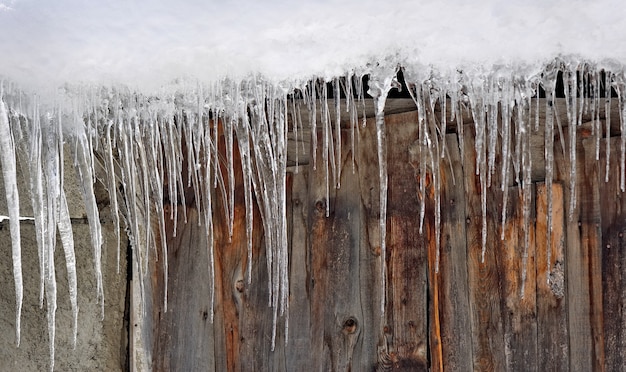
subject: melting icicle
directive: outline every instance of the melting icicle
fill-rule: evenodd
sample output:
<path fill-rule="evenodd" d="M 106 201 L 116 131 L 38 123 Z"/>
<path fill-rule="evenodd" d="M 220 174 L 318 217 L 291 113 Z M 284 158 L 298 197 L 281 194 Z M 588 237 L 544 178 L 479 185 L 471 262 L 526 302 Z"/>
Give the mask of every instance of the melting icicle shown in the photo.
<path fill-rule="evenodd" d="M 335 114 L 335 134 L 334 138 L 335 144 L 335 174 L 334 179 L 336 188 L 340 188 L 341 171 L 342 161 L 342 151 L 341 128 L 341 123 L 340 92 L 340 83 L 338 78 L 333 81 L 334 94 Z"/>
<path fill-rule="evenodd" d="M 66 263 L 70 301 L 72 311 L 73 323 L 72 344 L 75 349 L 76 346 L 78 313 L 77 296 L 77 285 L 76 262 L 74 247 L 74 241 L 69 212 L 66 199 L 64 192 L 61 192 L 59 202 L 58 230 L 64 253 Z"/>
<path fill-rule="evenodd" d="M 104 318 L 104 291 L 102 279 L 101 255 L 102 241 L 102 237 L 100 221 L 98 209 L 93 188 L 94 177 L 90 166 L 92 153 L 88 147 L 86 135 L 82 132 L 76 134 L 75 161 L 80 181 L 91 234 L 92 245 L 94 252 L 94 264 L 96 275 L 97 294 L 101 305 L 102 318 Z"/>
<path fill-rule="evenodd" d="M 605 154 L 606 158 L 605 171 L 605 182 L 609 182 L 610 164 L 610 146 L 611 138 L 610 134 L 611 112 L 611 93 L 612 95 L 611 86 L 611 72 L 606 71 L 605 82 L 604 80 L 605 90 L 605 132 L 605 141 L 606 147 Z"/>
<path fill-rule="evenodd" d="M 369 82 L 370 88 L 368 92 L 374 99 L 374 104 L 376 120 L 376 127 L 377 149 L 379 167 L 380 197 L 380 217 L 379 221 L 380 233 L 381 255 L 381 276 L 382 280 L 381 311 L 384 315 L 386 300 L 386 277 L 387 273 L 386 262 L 386 226 L 388 177 L 387 170 L 387 153 L 386 132 L 384 114 L 385 103 L 388 93 L 391 89 L 400 87 L 396 77 L 397 70 L 391 77 L 384 73 L 379 76 L 372 74 Z"/>
<path fill-rule="evenodd" d="M 20 225 L 19 220 L 19 198 L 17 185 L 16 166 L 15 146 L 10 126 L 8 113 L 4 101 L 4 95 L 3 88 L 0 88 L 0 149 L 0 163 L 2 166 L 5 189 L 10 222 L 10 233 L 11 237 L 13 270 L 15 286 L 16 300 L 16 343 L 19 347 L 20 341 L 20 332 L 21 328 L 20 324 L 23 294 L 23 287 L 21 259 Z"/>
<path fill-rule="evenodd" d="M 576 191 L 576 177 L 577 173 L 576 158 L 576 140 L 578 120 L 577 119 L 577 80 L 576 71 L 565 71 L 563 75 L 564 77 L 564 88 L 569 130 L 569 151 L 570 173 L 570 199 L 568 215 L 569 217 L 569 221 L 572 221 L 577 198 Z"/>
<path fill-rule="evenodd" d="M 553 67 L 547 71 L 542 84 L 546 92 L 546 118 L 544 140 L 544 149 L 546 165 L 546 178 L 547 208 L 547 234 L 546 239 L 547 253 L 547 281 L 549 281 L 551 276 L 551 259 L 552 211 L 553 206 L 552 201 L 553 168 L 554 156 L 553 150 L 554 148 L 554 102 L 557 73 L 557 68 Z"/>

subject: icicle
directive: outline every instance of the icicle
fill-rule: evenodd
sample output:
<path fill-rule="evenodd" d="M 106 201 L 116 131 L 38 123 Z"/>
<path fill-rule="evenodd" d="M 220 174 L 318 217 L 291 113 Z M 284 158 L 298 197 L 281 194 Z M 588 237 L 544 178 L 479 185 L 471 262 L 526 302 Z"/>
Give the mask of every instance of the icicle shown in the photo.
<path fill-rule="evenodd" d="M 77 285 L 76 262 L 74 247 L 74 240 L 69 212 L 66 199 L 64 192 L 61 191 L 59 201 L 59 213 L 57 225 L 60 238 L 64 252 L 68 279 L 68 284 L 71 308 L 72 310 L 73 325 L 72 342 L 73 348 L 76 348 L 78 311 L 79 311 L 77 303 Z"/>
<path fill-rule="evenodd" d="M 568 215 L 569 217 L 569 221 L 572 221 L 577 198 L 576 191 L 577 174 L 576 157 L 576 153 L 577 115 L 577 80 L 576 72 L 569 71 L 565 71 L 563 75 L 565 96 L 569 130 L 569 151 L 570 173 L 570 199 Z"/>
<path fill-rule="evenodd" d="M 595 111 L 595 115 L 593 115 L 593 134 L 596 140 L 595 153 L 595 160 L 598 161 L 600 154 L 601 131 L 600 110 L 600 72 L 596 71 L 594 75 L 594 103 L 593 107 Z"/>
<path fill-rule="evenodd" d="M 427 115 L 430 126 L 431 137 L 435 139 L 435 152 L 429 146 L 428 151 L 430 160 L 432 181 L 434 187 L 435 209 L 435 243 L 436 247 L 435 268 L 435 273 L 439 273 L 440 250 L 441 236 L 441 188 L 440 165 L 440 160 L 443 156 L 444 152 L 445 135 L 445 131 L 437 127 L 435 112 L 435 106 L 437 97 L 433 96 L 431 91 L 430 96 L 430 107 Z M 441 146 L 439 140 L 436 140 L 438 133 L 439 131 L 441 139 Z M 445 102 L 445 92 L 443 95 L 443 99 Z"/>
<path fill-rule="evenodd" d="M 605 182 L 609 182 L 610 162 L 610 146 L 611 138 L 610 134 L 611 114 L 611 94 L 612 96 L 611 87 L 611 72 L 606 71 L 605 82 L 605 131 L 606 129 L 605 138 L 606 149 L 605 152 L 606 159 L 605 172 Z"/>
<path fill-rule="evenodd" d="M 342 150 L 341 127 L 340 91 L 340 83 L 338 78 L 333 81 L 334 94 L 335 114 L 335 139 L 334 137 L 335 145 L 335 176 L 334 174 L 335 186 L 336 188 L 340 188 L 341 171 L 342 161 Z"/>
<path fill-rule="evenodd" d="M 550 281 L 551 265 L 551 249 L 552 221 L 552 194 L 553 172 L 553 166 L 554 156 L 553 152 L 554 144 L 554 101 L 557 71 L 557 67 L 552 67 L 546 74 L 543 83 L 546 94 L 546 118 L 544 142 L 544 148 L 546 163 L 546 175 L 547 209 L 547 274 L 547 280 Z"/>
<path fill-rule="evenodd" d="M 84 201 L 91 234 L 91 240 L 94 253 L 94 265 L 96 273 L 97 295 L 101 304 L 102 318 L 104 318 L 104 292 L 102 278 L 101 258 L 102 238 L 100 221 L 98 209 L 93 188 L 93 176 L 89 165 L 91 161 L 92 149 L 88 148 L 86 135 L 84 131 L 76 134 L 75 162 L 81 185 L 81 189 Z"/>
<path fill-rule="evenodd" d="M 335 165 L 334 160 L 329 160 L 329 154 L 333 154 L 332 145 L 332 135 L 329 110 L 328 106 L 327 91 L 326 84 L 322 84 L 322 93 L 320 105 L 321 110 L 322 130 L 323 145 L 322 152 L 322 161 L 324 169 L 326 206 L 326 217 L 329 217 L 330 208 L 329 189 L 329 165 L 333 166 L 332 167 L 333 179 L 335 176 Z M 332 183 L 336 184 L 335 178 Z"/>
<path fill-rule="evenodd" d="M 316 111 L 317 91 L 317 81 L 313 80 L 309 82 L 310 94 L 308 98 L 309 112 L 310 114 L 309 121 L 311 128 L 311 157 L 313 166 L 313 170 L 316 170 L 316 163 L 317 141 L 317 115 Z"/>
<path fill-rule="evenodd" d="M 35 108 L 32 121 L 32 127 L 30 133 L 30 139 L 27 152 L 29 161 L 30 189 L 31 199 L 34 217 L 38 249 L 38 253 L 40 276 L 40 308 L 43 308 L 44 292 L 45 284 L 44 247 L 46 243 L 45 236 L 45 228 L 47 212 L 44 197 L 44 181 L 42 172 L 43 168 L 42 159 L 42 148 L 43 146 L 41 125 L 37 103 L 35 103 Z"/>
<path fill-rule="evenodd" d="M 2 87 L 0 87 L 0 149 L 0 163 L 2 167 L 3 178 L 4 182 L 10 223 L 10 231 L 12 246 L 12 257 L 16 299 L 16 343 L 19 347 L 21 328 L 20 324 L 23 294 L 23 286 L 21 260 L 21 250 L 19 212 L 19 198 L 17 184 L 15 147 L 7 110 L 4 101 L 4 92 Z"/>
<path fill-rule="evenodd" d="M 626 83 L 623 72 L 616 76 L 615 89 L 617 93 L 620 113 L 620 188 L 621 192 L 626 191 L 626 99 L 625 95 Z"/>
<path fill-rule="evenodd" d="M 495 167 L 496 149 L 498 133 L 498 86 L 497 88 L 498 83 L 494 77 L 487 85 L 486 97 L 488 100 L 485 106 L 487 113 L 487 124 L 486 128 L 487 138 L 487 155 L 488 167 L 487 180 L 488 186 L 491 186 L 491 180 L 492 176 L 495 172 Z"/>
<path fill-rule="evenodd" d="M 54 371 L 55 357 L 55 324 L 57 304 L 56 279 L 55 275 L 54 252 L 54 247 L 51 245 L 47 251 L 47 259 L 48 263 L 46 269 L 46 293 L 47 315 L 49 342 L 50 364 L 50 371 Z"/>
<path fill-rule="evenodd" d="M 470 102 L 472 115 L 474 120 L 476 132 L 475 139 L 476 163 L 476 173 L 479 177 L 481 193 L 481 214 L 482 218 L 481 241 L 482 246 L 481 253 L 481 263 L 484 263 L 484 259 L 486 251 L 487 235 L 487 193 L 488 175 L 487 160 L 485 156 L 488 152 L 485 146 L 485 142 L 487 135 L 488 120 L 485 114 L 488 109 L 487 105 L 483 100 L 486 92 L 482 86 L 477 88 L 472 85 L 471 90 L 472 95 L 471 97 L 472 101 Z"/>
<path fill-rule="evenodd" d="M 384 315 L 386 300 L 386 277 L 387 273 L 386 264 L 386 224 L 387 202 L 388 175 L 387 172 L 387 153 L 386 132 L 384 114 L 385 101 L 388 93 L 391 89 L 400 87 L 396 77 L 397 70 L 392 76 L 381 76 L 371 75 L 369 83 L 370 88 L 367 92 L 374 98 L 374 104 L 376 120 L 376 128 L 377 150 L 379 166 L 380 198 L 380 215 L 379 224 L 380 230 L 381 260 L 382 264 L 381 269 L 382 286 L 381 305 L 381 311 Z M 380 81 L 381 77 L 384 81 Z"/>
<path fill-rule="evenodd" d="M 114 226 L 114 232 L 116 236 L 116 257 L 117 267 L 116 271 L 119 275 L 120 259 L 120 233 L 119 210 L 117 196 L 117 186 L 114 161 L 112 140 L 111 139 L 112 134 L 111 130 L 113 126 L 113 121 L 108 121 L 106 128 L 106 132 L 105 165 L 107 186 L 110 203 L 110 208 Z"/>
<path fill-rule="evenodd" d="M 252 175 L 250 154 L 249 129 L 249 123 L 245 105 L 240 105 L 239 110 L 239 115 L 240 119 L 235 127 L 240 155 L 241 161 L 243 180 L 246 215 L 247 256 L 246 273 L 247 283 L 251 284 L 252 257 L 253 213 L 253 204 L 251 179 Z"/>
<path fill-rule="evenodd" d="M 528 253 L 530 242 L 530 212 L 532 200 L 531 189 L 532 156 L 531 141 L 531 111 L 532 103 L 529 98 L 526 100 L 522 99 L 518 108 L 517 123 L 517 131 L 516 136 L 521 137 L 521 164 L 523 180 L 522 183 L 523 210 L 522 214 L 523 218 L 524 234 L 524 242 L 522 258 L 522 269 L 520 289 L 520 297 L 524 298 L 526 279 L 527 279 Z M 525 106 L 528 106 L 528 112 L 527 121 L 524 112 L 526 112 Z"/>
<path fill-rule="evenodd" d="M 226 156 L 228 180 L 228 217 L 229 215 L 228 223 L 229 241 L 231 241 L 233 234 L 234 221 L 235 189 L 235 185 L 234 166 L 233 162 L 234 158 L 233 151 L 233 127 L 235 123 L 232 121 L 236 119 L 229 120 L 225 117 L 224 123 L 225 127 L 224 134 L 226 145 Z"/>
<path fill-rule="evenodd" d="M 62 192 L 59 178 L 63 176 L 60 172 L 60 160 L 58 143 L 59 139 L 58 131 L 60 128 L 52 123 L 48 122 L 45 135 L 45 166 L 47 195 L 46 220 L 46 243 L 44 247 L 45 288 L 50 357 L 51 363 L 50 370 L 54 370 L 55 330 L 55 314 L 57 306 L 56 281 L 55 273 L 54 254 L 56 242 L 57 221 L 59 210 L 60 196 Z"/>
<path fill-rule="evenodd" d="M 511 160 L 510 141 L 511 143 L 511 132 L 512 100 L 511 91 L 517 88 L 506 84 L 503 88 L 507 92 L 503 92 L 501 104 L 502 137 L 501 180 L 501 190 L 503 194 L 501 229 L 501 240 L 504 240 L 505 236 L 505 231 L 507 210 L 508 198 L 509 171 Z M 510 85 L 515 84 L 511 80 Z"/>

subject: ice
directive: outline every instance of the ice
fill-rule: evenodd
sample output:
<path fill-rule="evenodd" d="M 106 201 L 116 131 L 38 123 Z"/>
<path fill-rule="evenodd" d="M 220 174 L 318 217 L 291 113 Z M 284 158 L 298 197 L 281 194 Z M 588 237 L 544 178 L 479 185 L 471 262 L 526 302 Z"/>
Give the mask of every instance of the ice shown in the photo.
<path fill-rule="evenodd" d="M 610 146 L 611 138 L 610 133 L 611 111 L 611 98 L 612 94 L 611 89 L 611 72 L 606 72 L 604 84 L 605 92 L 605 117 L 606 115 L 605 124 L 605 142 L 606 146 L 605 153 L 606 158 L 605 169 L 605 182 L 609 182 L 610 164 Z"/>
<path fill-rule="evenodd" d="M 70 217 L 65 194 L 61 192 L 59 202 L 59 219 L 57 223 L 58 230 L 64 253 L 66 264 L 68 280 L 68 287 L 73 319 L 73 334 L 72 343 L 75 349 L 76 344 L 78 321 L 77 286 L 76 260 L 74 248 L 74 240 Z"/>
<path fill-rule="evenodd" d="M 8 111 L 4 101 L 4 90 L 0 87 L 0 149 L 0 161 L 2 166 L 4 183 L 10 222 L 10 230 L 12 245 L 12 257 L 16 299 L 16 343 L 19 347 L 20 341 L 20 325 L 23 294 L 22 265 L 20 236 L 19 209 L 19 198 L 17 185 L 15 145 L 12 134 Z"/>
<path fill-rule="evenodd" d="M 551 254 L 552 216 L 553 207 L 552 200 L 552 192 L 554 165 L 554 124 L 555 114 L 554 105 L 557 75 L 557 69 L 554 65 L 549 67 L 543 77 L 542 85 L 546 93 L 546 112 L 544 140 L 544 153 L 546 165 L 546 174 L 545 183 L 547 198 L 547 234 L 546 238 L 547 256 L 547 274 L 551 273 Z M 547 280 L 550 281 L 550 275 L 547 275 Z"/>
<path fill-rule="evenodd" d="M 217 265 L 221 249 L 237 230 L 237 192 L 244 191 L 246 254 L 240 265 L 250 286 L 267 285 L 272 322 L 271 348 L 275 348 L 283 324 L 286 343 L 289 312 L 289 259 L 287 207 L 287 138 L 296 140 L 296 170 L 299 165 L 304 132 L 311 130 L 311 167 L 323 173 L 326 201 L 325 216 L 330 216 L 333 188 L 339 188 L 344 158 L 351 160 L 341 144 L 350 142 L 353 173 L 358 171 L 359 130 L 366 123 L 364 77 L 369 74 L 369 91 L 374 103 L 376 146 L 375 150 L 378 168 L 381 296 L 381 311 L 386 311 L 388 270 L 386 245 L 388 202 L 387 135 L 385 108 L 389 90 L 398 88 L 397 63 L 383 62 L 366 68 L 305 79 L 277 80 L 258 74 L 209 82 L 185 81 L 148 95 L 124 88 L 68 87 L 51 105 L 37 96 L 22 107 L 13 92 L 0 95 L 0 141 L 3 176 L 8 198 L 17 299 L 16 337 L 19 343 L 20 300 L 19 212 L 17 208 L 16 157 L 27 162 L 29 196 L 32 204 L 40 259 L 40 296 L 47 306 L 51 357 L 53 362 L 55 326 L 56 284 L 53 255 L 57 234 L 61 237 L 66 262 L 75 338 L 77 324 L 76 267 L 71 226 L 64 187 L 63 155 L 68 148 L 77 171 L 90 230 L 97 286 L 95 296 L 104 307 L 100 213 L 94 191 L 96 176 L 108 190 L 114 232 L 119 235 L 121 223 L 125 224 L 132 248 L 132 264 L 140 284 L 142 300 L 146 301 L 143 285 L 152 278 L 150 262 L 159 258 L 165 285 L 163 308 L 167 311 L 168 249 L 165 225 L 172 223 L 174 236 L 189 207 L 197 209 L 206 234 L 208 267 L 212 321 L 216 308 Z M 443 69 L 409 64 L 401 68 L 417 111 L 416 136 L 416 190 L 420 204 L 415 219 L 422 234 L 427 221 L 434 220 L 434 235 L 424 234 L 435 247 L 434 272 L 439 274 L 443 220 L 441 190 L 446 182 L 461 187 L 462 183 L 442 178 L 441 161 L 450 153 L 446 146 L 446 132 L 456 130 L 462 159 L 476 155 L 475 176 L 480 194 L 480 224 L 481 262 L 487 261 L 488 234 L 500 227 L 500 239 L 505 239 L 509 200 L 516 191 L 521 198 L 524 239 L 521 255 L 521 297 L 533 262 L 529 260 L 534 183 L 545 181 L 548 206 L 548 229 L 546 237 L 549 248 L 552 232 L 552 186 L 567 168 L 554 163 L 562 150 L 569 165 L 569 220 L 573 219 L 580 199 L 577 195 L 577 131 L 583 127 L 583 116 L 588 117 L 596 153 L 584 155 L 599 158 L 600 145 L 609 146 L 611 93 L 617 93 L 620 112 L 620 187 L 624 192 L 626 153 L 626 103 L 623 71 L 605 71 L 600 65 L 576 58 L 559 58 L 539 67 L 505 65 Z M 253 230 L 255 213 L 261 216 L 267 283 L 253 282 Z M 532 137 L 544 130 L 545 180 L 533 179 Z M 463 115 L 474 118 L 475 148 L 465 149 Z M 562 74 L 564 91 L 560 93 L 555 89 Z M 433 216 L 427 216 L 427 203 L 434 203 Z M 502 194 L 502 200 L 489 201 L 494 192 Z M 309 111 L 308 121 L 300 112 L 305 106 Z M 551 251 L 547 250 L 549 272 L 552 266 Z M 565 102 L 566 112 L 557 112 L 560 103 Z M 242 188 L 237 188 L 240 166 Z M 545 122 L 539 118 L 544 104 Z M 540 87 L 545 91 L 546 99 L 540 98 Z M 350 125 L 343 132 L 342 119 Z M 116 242 L 119 267 L 119 236 Z M 495 219 L 495 229 L 487 227 Z M 567 113 L 567 122 L 559 117 Z"/>
<path fill-rule="evenodd" d="M 374 106 L 376 121 L 376 136 L 378 164 L 379 168 L 380 208 L 379 226 L 380 230 L 381 284 L 382 289 L 381 302 L 381 311 L 384 315 L 386 302 L 386 278 L 387 274 L 386 261 L 386 229 L 387 207 L 388 176 L 387 171 L 387 148 L 386 131 L 384 113 L 385 102 L 389 91 L 393 88 L 399 89 L 400 85 L 396 76 L 397 70 L 393 71 L 386 71 L 381 69 L 370 76 L 369 84 L 370 88 L 368 92 L 374 99 Z"/>
<path fill-rule="evenodd" d="M 568 212 L 568 220 L 573 221 L 574 210 L 576 206 L 577 194 L 576 196 L 577 169 L 576 164 L 577 128 L 579 120 L 578 117 L 579 114 L 576 106 L 578 102 L 577 93 L 578 86 L 577 77 L 577 71 L 568 70 L 564 74 L 564 90 L 568 121 L 569 145 L 570 179 L 570 200 Z M 580 104 L 581 110 L 583 105 Z"/>

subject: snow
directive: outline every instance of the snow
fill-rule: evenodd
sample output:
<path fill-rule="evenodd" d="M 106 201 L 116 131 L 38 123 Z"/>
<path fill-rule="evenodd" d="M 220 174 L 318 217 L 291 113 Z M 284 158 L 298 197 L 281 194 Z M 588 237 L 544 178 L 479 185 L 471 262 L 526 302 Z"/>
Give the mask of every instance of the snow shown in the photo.
<path fill-rule="evenodd" d="M 395 1 L 393 5 L 373 0 L 321 0 L 296 4 L 282 0 L 225 2 L 192 0 L 182 1 L 84 1 L 0 0 L 0 75 L 4 88 L 0 96 L 0 151 L 12 238 L 16 297 L 16 338 L 19 345 L 21 296 L 20 218 L 16 181 L 16 154 L 28 160 L 29 188 L 39 248 L 42 305 L 46 298 L 51 359 L 54 367 L 56 288 L 53 251 L 59 231 L 66 259 L 75 335 L 77 316 L 75 256 L 63 184 L 63 148 L 69 145 L 80 182 L 91 234 L 97 285 L 96 295 L 105 310 L 101 266 L 102 235 L 93 186 L 99 168 L 109 193 L 114 229 L 119 232 L 124 221 L 131 243 L 140 286 L 148 276 L 148 262 L 160 247 L 164 274 L 168 272 L 166 238 L 156 247 L 157 235 L 165 235 L 165 218 L 186 220 L 186 209 L 173 204 L 167 216 L 163 203 L 164 195 L 185 205 L 185 188 L 192 187 L 207 234 L 212 308 L 215 296 L 214 220 L 224 219 L 232 236 L 235 215 L 235 146 L 239 149 L 243 178 L 247 243 L 246 278 L 251 281 L 253 204 L 257 202 L 264 230 L 270 306 L 273 310 L 272 349 L 276 343 L 278 323 L 289 318 L 288 246 L 286 193 L 287 138 L 290 127 L 297 140 L 307 126 L 312 129 L 312 168 L 324 173 L 326 181 L 326 217 L 330 212 L 330 187 L 340 187 L 342 156 L 339 92 L 347 93 L 346 114 L 350 119 L 353 164 L 363 98 L 362 75 L 370 74 L 369 88 L 376 105 L 376 151 L 379 169 L 381 277 L 381 311 L 385 311 L 386 283 L 387 145 L 384 114 L 386 94 L 397 85 L 396 72 L 400 65 L 418 111 L 419 215 L 420 233 L 425 219 L 426 173 L 430 173 L 435 191 L 435 269 L 438 273 L 441 212 L 440 160 L 446 157 L 445 135 L 447 122 L 462 123 L 462 110 L 470 109 L 475 125 L 476 174 L 480 183 L 482 261 L 487 249 L 487 188 L 502 189 L 501 227 L 505 227 L 509 181 L 515 178 L 523 197 L 524 241 L 520 296 L 524 293 L 528 255 L 531 196 L 531 132 L 545 128 L 548 247 L 551 236 L 551 186 L 554 175 L 554 137 L 563 138 L 563 127 L 553 105 L 557 69 L 565 76 L 568 129 L 580 126 L 583 112 L 592 112 L 597 161 L 603 133 L 610 134 L 609 120 L 604 128 L 599 118 L 600 106 L 610 107 L 610 98 L 600 100 L 600 89 L 615 89 L 619 96 L 621 127 L 626 128 L 626 81 L 623 70 L 626 59 L 626 9 L 618 0 L 558 1 Z M 607 136 L 606 170 L 616 158 L 621 159 L 620 186 L 625 189 L 626 130 L 622 130 L 621 155 L 609 157 Z M 539 123 L 539 103 L 531 100 L 540 86 L 547 92 L 547 123 Z M 570 183 L 569 219 L 576 207 L 576 184 Z M 569 162 L 576 165 L 575 132 L 568 145 Z M 575 94 L 587 81 L 593 89 L 580 99 Z M 461 157 L 466 156 L 462 125 L 458 125 Z M 444 105 L 443 115 L 435 120 L 435 104 Z M 496 170 L 497 152 L 507 161 Z M 300 108 L 306 106 L 311 116 L 302 119 Z M 553 268 L 548 250 L 548 273 Z M 167 311 L 167 276 L 164 306 Z M 452 117 L 445 115 L 449 103 Z M 222 128 L 225 141 L 218 140 Z"/>
<path fill-rule="evenodd" d="M 296 5 L 285 0 L 251 1 L 176 1 L 112 0 L 98 3 L 79 0 L 46 1 L 42 0 L 1 0 L 5 10 L 0 12 L 0 43 L 3 51 L 0 74 L 20 82 L 21 86 L 52 89 L 67 83 L 122 84 L 142 90 L 153 90 L 180 78 L 209 82 L 228 76 L 237 80 L 252 73 L 260 73 L 273 81 L 290 80 L 307 80 L 313 76 L 331 78 L 389 56 L 406 65 L 422 64 L 443 71 L 459 68 L 491 70 L 494 65 L 513 65 L 532 70 L 557 55 L 579 56 L 598 62 L 626 59 L 626 44 L 623 21 L 626 11 L 620 0 L 577 1 L 565 0 L 543 1 L 511 1 L 483 0 L 470 2 L 458 0 L 436 1 L 397 0 L 392 6 L 384 2 L 372 0 L 325 0 L 301 2 Z"/>

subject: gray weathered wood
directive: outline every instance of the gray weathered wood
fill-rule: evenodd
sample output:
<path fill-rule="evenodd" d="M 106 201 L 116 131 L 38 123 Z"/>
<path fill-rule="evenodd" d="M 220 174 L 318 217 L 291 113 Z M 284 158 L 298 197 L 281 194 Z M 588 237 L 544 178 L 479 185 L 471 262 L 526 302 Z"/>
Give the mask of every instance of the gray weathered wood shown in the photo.
<path fill-rule="evenodd" d="M 455 371 L 469 371 L 473 369 L 472 356 L 472 346 L 470 316 L 467 263 L 467 250 L 465 224 L 465 194 L 463 180 L 463 166 L 459 151 L 458 142 L 456 134 L 447 134 L 446 141 L 449 154 L 442 162 L 441 166 L 442 184 L 442 195 L 441 256 L 438 276 L 440 284 L 439 299 L 439 308 L 441 327 L 441 339 L 444 370 Z"/>
<path fill-rule="evenodd" d="M 504 336 L 501 303 L 500 280 L 495 254 L 495 248 L 498 235 L 496 228 L 499 208 L 493 208 L 497 201 L 502 199 L 496 193 L 488 195 L 488 236 L 484 261 L 481 260 L 482 244 L 482 219 L 481 192 L 489 192 L 481 189 L 479 178 L 476 174 L 476 155 L 474 150 L 474 127 L 466 126 L 464 131 L 465 136 L 464 182 L 466 194 L 466 238 L 468 246 L 468 267 L 473 355 L 473 365 L 475 370 L 492 371 L 500 371 L 505 369 L 505 363 Z"/>

